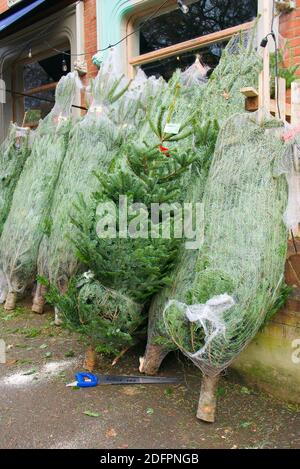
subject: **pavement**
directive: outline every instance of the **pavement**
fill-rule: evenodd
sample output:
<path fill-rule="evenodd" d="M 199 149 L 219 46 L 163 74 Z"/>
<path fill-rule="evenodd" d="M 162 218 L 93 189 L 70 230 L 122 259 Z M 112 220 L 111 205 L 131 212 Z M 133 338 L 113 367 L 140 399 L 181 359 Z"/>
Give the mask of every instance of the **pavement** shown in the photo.
<path fill-rule="evenodd" d="M 24 305 L 11 314 L 0 308 L 0 339 L 4 339 L 8 350 L 6 364 L 0 364 L 0 448 L 78 448 L 125 449 L 139 448 L 143 449 L 246 448 L 300 448 L 300 406 L 281 402 L 272 397 L 233 381 L 226 375 L 221 379 L 218 390 L 218 412 L 215 424 L 207 424 L 196 419 L 196 411 L 202 374 L 180 353 L 170 354 L 164 362 L 160 372 L 161 376 L 178 376 L 182 382 L 176 385 L 152 385 L 108 386 L 85 389 L 67 388 L 66 383 L 73 381 L 75 372 L 82 371 L 83 358 L 86 347 L 81 337 L 53 325 L 52 311 L 40 316 L 32 314 Z M 138 375 L 138 358 L 143 353 L 144 343 L 128 352 L 115 367 L 111 366 L 112 359 L 99 355 L 96 373 Z"/>

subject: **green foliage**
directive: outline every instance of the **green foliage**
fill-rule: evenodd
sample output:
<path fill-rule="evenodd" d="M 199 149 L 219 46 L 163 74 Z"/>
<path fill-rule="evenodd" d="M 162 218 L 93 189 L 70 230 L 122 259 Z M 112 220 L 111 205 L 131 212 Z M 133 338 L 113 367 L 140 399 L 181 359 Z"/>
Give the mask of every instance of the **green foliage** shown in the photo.
<path fill-rule="evenodd" d="M 266 316 L 263 323 L 262 324 L 261 329 L 263 329 L 266 325 L 281 308 L 283 308 L 287 300 L 293 289 L 293 287 L 284 283 L 280 286 L 280 287 L 279 291 L 276 296 L 274 301 L 269 308 L 266 314 Z"/>
<path fill-rule="evenodd" d="M 231 294 L 234 290 L 234 282 L 232 277 L 225 272 L 219 271 L 215 269 L 207 269 L 199 272 L 197 284 L 193 286 L 193 288 L 187 292 L 187 304 L 205 303 L 214 296 L 227 293 L 227 294 Z"/>
<path fill-rule="evenodd" d="M 75 255 L 74 245 L 68 240 L 70 236 L 74 235 L 74 228 L 71 222 L 74 211 L 73 205 L 78 195 L 84 194 L 84 200 L 89 201 L 93 192 L 97 187 L 97 180 L 92 172 L 100 169 L 104 171 L 109 167 L 117 156 L 118 149 L 127 134 L 127 129 L 123 129 L 124 122 L 115 122 L 116 113 L 121 120 L 127 114 L 136 110 L 136 103 L 130 100 L 125 110 L 120 103 L 130 83 L 121 76 L 110 72 L 109 66 L 103 67 L 95 79 L 91 83 L 91 92 L 93 101 L 87 114 L 73 125 L 67 150 L 60 172 L 50 211 L 43 227 L 44 236 L 39 247 L 38 264 L 38 274 L 46 277 L 58 286 L 62 281 L 65 285 L 71 277 L 76 274 L 79 267 L 79 262 Z"/>
<path fill-rule="evenodd" d="M 0 236 L 1 234 L 10 209 L 15 188 L 27 158 L 29 156 L 30 152 L 28 137 L 29 137 L 29 132 L 25 132 L 23 136 L 18 137 L 18 131 L 16 125 L 11 125 L 7 139 L 0 145 Z"/>
<path fill-rule="evenodd" d="M 154 222 L 151 218 L 151 204 L 184 202 L 192 173 L 206 174 L 218 131 L 218 123 L 200 119 L 198 108 L 198 86 L 194 90 L 194 103 L 191 91 L 180 86 L 180 73 L 176 73 L 168 85 L 161 82 L 155 92 L 144 100 L 144 112 L 132 130 L 113 149 L 108 169 L 94 171 L 94 191 L 89 199 L 80 193 L 74 202 L 71 217 L 73 228 L 68 234 L 68 239 L 75 248 L 78 261 L 94 274 L 94 280 L 86 285 L 77 287 L 71 282 L 68 292 L 60 298 L 56 290 L 52 299 L 65 318 L 65 324 L 77 322 L 77 330 L 86 335 L 99 352 L 114 353 L 134 342 L 144 322 L 143 307 L 154 294 L 170 283 L 170 275 L 175 265 L 182 240 L 174 237 L 175 214 L 170 215 L 170 238 L 156 237 L 155 233 L 162 233 L 162 214 Z M 120 196 L 126 196 L 128 204 L 144 204 L 128 214 L 129 227 L 135 222 L 138 230 L 147 230 L 147 235 L 143 237 L 125 236 L 120 221 L 116 220 L 114 238 L 100 237 L 98 229 L 101 216 L 97 210 L 101 202 L 113 203 L 117 214 L 120 207 Z M 166 125 L 170 123 L 179 123 L 179 131 L 176 135 L 166 133 Z M 143 219 L 136 220 L 142 213 Z M 199 177 L 199 185 L 204 181 Z"/>
<path fill-rule="evenodd" d="M 9 214 L 3 228 L 0 245 L 0 255 L 1 267 L 5 275 L 10 292 L 23 293 L 27 287 L 34 281 L 39 247 L 43 234 L 43 228 L 48 217 L 62 163 L 66 154 L 69 134 L 72 124 L 71 113 L 71 107 L 76 91 L 76 83 L 74 74 L 69 74 L 61 79 L 56 89 L 56 104 L 50 113 L 39 125 L 35 133 L 30 156 L 26 160 L 23 170 L 19 178 L 15 189 Z"/>
<path fill-rule="evenodd" d="M 241 87 L 252 86 L 257 88 L 258 84 L 258 76 L 262 68 L 262 62 L 261 58 L 254 48 L 254 40 L 256 33 L 256 26 L 252 31 L 246 32 L 242 32 L 231 39 L 222 53 L 221 60 L 211 75 L 208 83 L 204 90 L 201 108 L 201 112 L 210 119 L 216 119 L 220 125 L 226 121 L 232 114 L 244 111 L 244 97 L 240 92 Z"/>
<path fill-rule="evenodd" d="M 258 124 L 255 116 L 245 114 L 236 114 L 227 120 L 221 131 L 207 182 L 204 198 L 205 228 L 205 239 L 196 264 L 194 279 L 186 289 L 186 296 L 183 301 L 187 304 L 199 305 L 199 313 L 203 315 L 201 321 L 189 322 L 186 313 L 186 306 L 182 307 L 178 302 L 172 302 L 165 311 L 164 318 L 167 329 L 175 344 L 188 355 L 199 368 L 207 373 L 216 373 L 227 367 L 231 362 L 252 339 L 265 322 L 283 305 L 290 289 L 282 285 L 287 242 L 287 231 L 283 221 L 283 215 L 287 202 L 287 186 L 284 176 L 274 178 L 273 171 L 274 162 L 281 161 L 285 150 L 284 144 L 277 136 L 277 132 L 281 125 L 276 119 Z M 235 303 L 228 309 L 222 311 L 218 308 L 208 309 L 204 305 L 207 301 L 225 293 L 231 296 Z M 196 357 L 190 354 L 198 352 Z"/>
<path fill-rule="evenodd" d="M 88 281 L 83 277 L 71 279 L 66 294 L 60 294 L 59 290 L 45 279 L 39 278 L 40 283 L 45 284 L 48 288 L 47 301 L 57 308 L 60 311 L 65 327 L 84 335 L 90 344 L 94 346 L 97 352 L 115 356 L 124 348 L 134 345 L 137 337 L 139 336 L 141 327 L 145 319 L 141 306 L 118 292 L 106 288 L 97 281 L 92 280 Z"/>
<path fill-rule="evenodd" d="M 203 342 L 205 335 L 203 330 L 200 324 L 196 323 L 191 323 L 185 318 L 182 310 L 175 305 L 177 304 L 172 304 L 168 309 L 167 313 L 165 317 L 166 326 L 169 334 L 172 338 L 176 346 L 181 349 L 185 351 L 190 353 L 194 353 L 198 350 L 203 346 Z"/>
<path fill-rule="evenodd" d="M 292 82 L 298 78 L 297 71 L 299 70 L 300 64 L 293 64 L 293 57 L 292 50 L 288 44 L 284 49 L 279 49 L 277 52 L 277 58 L 278 76 L 286 80 L 286 89 L 290 89 Z M 275 53 L 270 53 L 270 62 L 271 84 L 271 96 L 274 97 L 275 95 L 275 80 L 277 70 L 276 69 L 276 57 Z M 289 55 L 289 61 L 290 65 L 286 65 L 285 60 L 286 53 L 290 54 Z"/>
<path fill-rule="evenodd" d="M 195 164 L 202 173 L 207 172 L 218 129 L 217 123 L 208 121 L 200 124 L 196 123 L 195 116 L 186 118 L 177 137 L 175 146 L 171 148 L 168 157 L 160 151 L 160 145 L 173 141 L 173 136 L 164 134 L 165 123 L 173 117 L 175 103 L 172 93 L 179 99 L 180 95 L 177 75 L 174 84 L 170 83 L 170 106 L 162 106 L 157 113 L 157 101 L 150 107 L 145 121 L 150 122 L 150 115 L 156 115 L 155 123 L 151 121 L 146 139 L 137 142 L 133 137 L 121 147 L 129 166 L 117 165 L 111 173 L 97 172 L 96 176 L 99 182 L 98 189 L 93 195 L 92 203 L 87 204 L 82 196 L 79 196 L 75 205 L 76 213 L 72 219 L 72 223 L 77 229 L 76 235 L 70 237 L 76 247 L 77 255 L 87 268 L 92 270 L 98 280 L 106 286 L 127 294 L 136 301 L 144 302 L 169 282 L 169 274 L 172 270 L 181 241 L 171 236 L 171 239 L 153 238 L 121 238 L 118 222 L 116 236 L 112 239 L 100 239 L 97 233 L 97 208 L 100 202 L 113 202 L 118 210 L 119 206 L 119 195 L 126 196 L 129 204 L 138 203 L 144 204 L 147 222 L 146 228 L 150 231 L 151 203 L 178 202 L 183 201 L 188 181 L 188 173 Z M 161 224 L 159 220 L 155 230 L 161 232 Z M 187 128 L 189 134 L 193 133 L 193 140 L 187 138 Z M 172 218 L 170 227 L 172 231 L 174 221 Z M 129 222 L 135 215 L 130 215 Z"/>

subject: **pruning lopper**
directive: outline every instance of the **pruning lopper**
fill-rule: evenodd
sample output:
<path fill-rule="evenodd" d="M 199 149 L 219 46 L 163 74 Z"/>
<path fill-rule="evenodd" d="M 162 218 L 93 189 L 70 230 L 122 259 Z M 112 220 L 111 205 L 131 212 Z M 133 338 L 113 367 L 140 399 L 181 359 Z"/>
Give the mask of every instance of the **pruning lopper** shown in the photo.
<path fill-rule="evenodd" d="M 94 387 L 98 385 L 122 385 L 145 384 L 177 384 L 180 382 L 178 378 L 174 377 L 166 377 L 144 376 L 125 376 L 107 375 L 103 375 L 97 376 L 91 373 L 87 372 L 79 373 L 75 374 L 76 381 L 73 382 L 66 385 L 68 387 L 79 387 L 81 388 Z"/>

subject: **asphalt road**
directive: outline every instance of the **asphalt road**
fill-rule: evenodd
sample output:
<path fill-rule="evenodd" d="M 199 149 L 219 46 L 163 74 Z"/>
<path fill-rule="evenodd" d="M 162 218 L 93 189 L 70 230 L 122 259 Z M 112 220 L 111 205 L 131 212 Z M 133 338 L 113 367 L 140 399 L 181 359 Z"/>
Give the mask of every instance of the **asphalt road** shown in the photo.
<path fill-rule="evenodd" d="M 0 448 L 140 448 L 144 449 L 157 448 L 300 448 L 300 412 L 299 407 L 282 403 L 271 397 L 233 382 L 227 377 L 222 378 L 218 391 L 219 397 L 217 421 L 213 425 L 198 421 L 195 416 L 201 377 L 200 372 L 179 354 L 170 355 L 162 366 L 161 375 L 179 376 L 183 383 L 178 385 L 108 386 L 89 389 L 69 389 L 65 384 L 74 380 L 74 372 L 81 370 L 85 346 L 76 336 L 52 325 L 52 314 L 48 313 L 43 316 L 37 316 L 21 309 L 11 315 L 0 310 L 0 338 L 4 339 L 8 347 L 7 363 L 0 366 Z M 129 351 L 115 368 L 111 369 L 111 360 L 99 356 L 98 373 L 138 374 L 138 358 L 143 350 L 142 344 L 140 349 Z"/>

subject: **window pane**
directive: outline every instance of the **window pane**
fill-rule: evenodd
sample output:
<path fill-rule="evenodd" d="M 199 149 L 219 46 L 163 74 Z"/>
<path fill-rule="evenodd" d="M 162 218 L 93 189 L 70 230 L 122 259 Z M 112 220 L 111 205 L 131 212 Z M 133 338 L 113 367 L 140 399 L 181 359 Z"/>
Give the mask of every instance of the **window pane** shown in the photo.
<path fill-rule="evenodd" d="M 23 68 L 23 92 L 25 93 L 34 88 L 58 82 L 61 77 L 69 72 L 71 63 L 69 55 L 57 54 L 38 61 L 26 64 Z M 39 115 L 42 119 L 50 112 L 53 107 L 55 98 L 55 86 L 51 89 L 42 91 L 26 97 L 24 97 L 23 102 L 22 112 L 34 111 L 32 113 L 28 113 L 28 115 Z M 67 70 L 63 72 L 62 65 L 63 58 L 65 61 L 67 66 Z"/>
<path fill-rule="evenodd" d="M 188 14 L 183 14 L 179 8 L 155 18 L 142 27 L 140 34 L 140 54 L 151 52 L 175 44 L 244 23 L 255 18 L 257 14 L 257 0 L 201 0 L 189 5 L 190 9 Z"/>
<path fill-rule="evenodd" d="M 58 54 L 36 62 L 26 64 L 23 69 L 23 73 L 24 91 L 47 84 L 59 81 L 62 75 L 64 75 L 70 71 L 70 56 L 66 55 Z M 62 60 L 65 59 L 67 66 L 68 70 L 65 72 L 63 72 L 62 67 Z"/>
<path fill-rule="evenodd" d="M 55 95 L 55 89 L 51 89 L 35 94 L 30 97 L 24 97 L 24 108 L 25 112 L 35 110 L 40 110 L 41 114 L 41 118 L 43 118 L 50 112 L 54 105 Z M 43 99 L 50 100 L 45 102 Z"/>
<path fill-rule="evenodd" d="M 196 52 L 187 52 L 175 57 L 171 57 L 154 62 L 146 64 L 141 67 L 143 69 L 147 76 L 153 75 L 157 77 L 162 76 L 167 80 L 169 80 L 176 69 L 184 70 L 195 62 Z M 201 48 L 197 52 L 201 58 L 201 62 L 211 68 L 207 75 L 210 75 L 219 62 L 223 48 L 225 48 L 228 41 L 221 41 Z"/>

